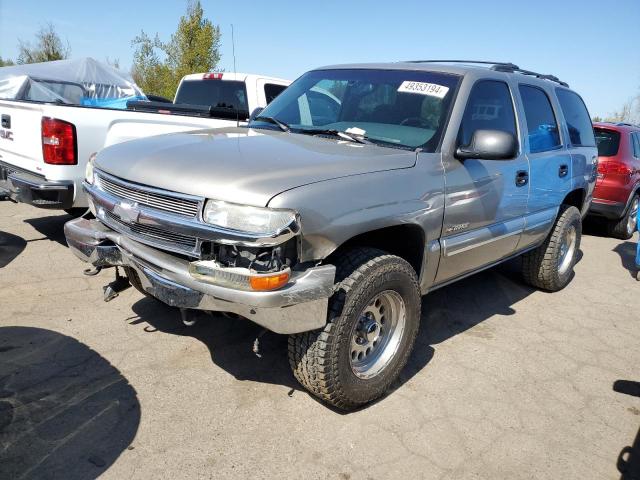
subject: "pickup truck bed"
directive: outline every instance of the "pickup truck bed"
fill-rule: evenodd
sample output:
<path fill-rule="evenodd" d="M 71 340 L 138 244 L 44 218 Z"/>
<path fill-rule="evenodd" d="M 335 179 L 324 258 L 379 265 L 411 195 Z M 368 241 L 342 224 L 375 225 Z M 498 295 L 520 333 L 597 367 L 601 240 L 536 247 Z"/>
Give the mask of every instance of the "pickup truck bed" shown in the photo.
<path fill-rule="evenodd" d="M 266 105 L 273 97 L 273 92 L 285 89 L 289 81 L 244 74 L 207 74 L 186 75 L 178 89 L 175 101 L 180 104 L 209 102 L 212 106 L 209 115 L 203 116 L 195 111 L 193 116 L 186 115 L 184 111 L 177 114 L 165 105 L 154 112 L 44 103 L 32 101 L 0 100 L 0 194 L 41 208 L 58 209 L 87 208 L 87 201 L 81 185 L 88 159 L 104 147 L 137 138 L 186 131 L 234 126 L 247 118 L 246 112 Z M 216 113 L 230 106 L 230 97 L 234 93 L 243 116 Z M 226 97 L 215 98 L 219 91 Z M 229 88 L 233 84 L 237 90 Z"/>

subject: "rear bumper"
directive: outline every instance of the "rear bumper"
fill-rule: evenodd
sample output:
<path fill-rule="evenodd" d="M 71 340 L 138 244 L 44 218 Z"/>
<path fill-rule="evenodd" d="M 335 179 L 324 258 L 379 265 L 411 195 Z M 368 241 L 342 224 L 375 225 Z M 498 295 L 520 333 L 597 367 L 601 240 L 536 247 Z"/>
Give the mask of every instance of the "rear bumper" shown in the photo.
<path fill-rule="evenodd" d="M 603 217 L 614 220 L 615 219 L 619 219 L 623 217 L 627 208 L 627 203 L 609 201 L 597 199 L 593 199 L 588 214 Z"/>
<path fill-rule="evenodd" d="M 170 306 L 182 308 L 236 313 L 272 331 L 285 334 L 298 333 L 323 327 L 326 323 L 328 299 L 332 292 L 336 268 L 330 264 L 292 273 L 290 283 L 278 290 L 263 292 L 244 291 L 201 282 L 191 276 L 188 270 L 189 262 L 182 258 L 141 244 L 108 228 L 98 221 L 81 218 L 66 223 L 64 229 L 67 242 L 74 254 L 84 261 L 96 266 L 128 266 L 136 271 L 146 292 Z"/>
<path fill-rule="evenodd" d="M 68 209 L 73 206 L 75 189 L 73 181 L 47 181 L 44 177 L 24 171 L 18 170 L 10 165 L 0 162 L 0 190 L 13 201 L 32 205 L 36 207 L 48 209 Z"/>

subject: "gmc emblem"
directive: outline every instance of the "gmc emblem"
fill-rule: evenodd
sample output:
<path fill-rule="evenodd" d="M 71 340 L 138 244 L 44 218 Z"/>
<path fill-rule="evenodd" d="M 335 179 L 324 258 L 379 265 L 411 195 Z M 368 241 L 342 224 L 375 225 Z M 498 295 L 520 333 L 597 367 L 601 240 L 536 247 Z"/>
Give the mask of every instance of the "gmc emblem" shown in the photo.
<path fill-rule="evenodd" d="M 0 138 L 5 139 L 11 141 L 13 141 L 13 132 L 8 130 L 0 129 Z"/>

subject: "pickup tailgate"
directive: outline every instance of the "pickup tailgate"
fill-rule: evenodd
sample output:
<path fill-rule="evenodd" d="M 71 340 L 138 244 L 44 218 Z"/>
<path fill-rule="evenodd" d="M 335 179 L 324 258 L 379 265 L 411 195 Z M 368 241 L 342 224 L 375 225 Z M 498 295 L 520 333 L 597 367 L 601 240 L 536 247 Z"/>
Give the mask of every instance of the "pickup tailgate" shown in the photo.
<path fill-rule="evenodd" d="M 43 160 L 41 134 L 41 121 L 43 113 L 43 106 L 35 103 L 0 101 L 0 117 L 2 121 L 0 128 L 0 161 L 34 173 L 42 173 Z"/>

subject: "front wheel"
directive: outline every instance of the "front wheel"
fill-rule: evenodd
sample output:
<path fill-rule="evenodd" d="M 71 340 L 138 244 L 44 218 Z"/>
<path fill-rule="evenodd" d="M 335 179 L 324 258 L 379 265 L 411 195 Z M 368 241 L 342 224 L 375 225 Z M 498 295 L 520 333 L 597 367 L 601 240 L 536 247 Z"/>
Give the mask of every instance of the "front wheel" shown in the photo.
<path fill-rule="evenodd" d="M 340 409 L 349 410 L 370 402 L 382 396 L 404 367 L 412 350 L 419 326 L 421 309 L 421 296 L 416 274 L 412 267 L 403 259 L 373 248 L 358 248 L 343 255 L 336 260 L 337 273 L 335 293 L 330 299 L 328 321 L 323 329 L 289 336 L 289 361 L 296 379 L 310 392 L 324 401 Z"/>
<path fill-rule="evenodd" d="M 552 231 L 541 245 L 535 249 L 523 255 L 523 275 L 525 282 L 531 285 L 551 292 L 560 290 L 568 284 L 572 277 L 580 246 L 582 229 L 582 219 L 579 211 L 575 206 L 562 205 Z"/>

